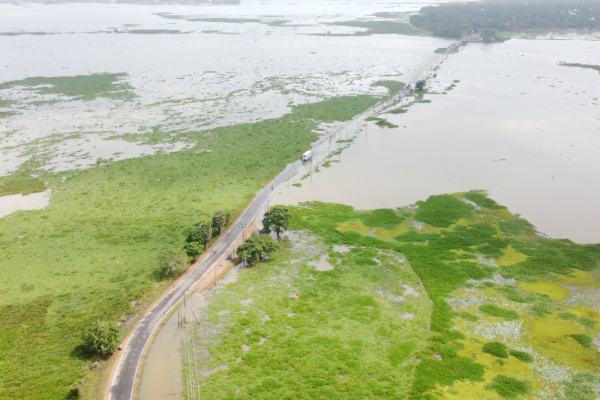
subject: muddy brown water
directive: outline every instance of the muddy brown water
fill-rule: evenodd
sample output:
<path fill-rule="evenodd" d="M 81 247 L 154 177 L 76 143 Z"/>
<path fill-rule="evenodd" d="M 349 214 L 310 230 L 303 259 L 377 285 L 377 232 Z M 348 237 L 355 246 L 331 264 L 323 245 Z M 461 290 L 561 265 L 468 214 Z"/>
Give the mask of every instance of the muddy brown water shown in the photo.
<path fill-rule="evenodd" d="M 302 187 L 284 186 L 271 203 L 293 204 L 314 200 L 347 204 L 363 209 L 407 206 L 432 195 L 478 189 L 487 190 L 491 198 L 532 222 L 542 233 L 558 238 L 568 238 L 578 242 L 600 242 L 600 214 L 597 207 L 600 201 L 600 75 L 597 71 L 559 66 L 560 61 L 600 65 L 600 42 L 577 40 L 560 41 L 513 40 L 500 44 L 471 44 L 445 62 L 429 85 L 440 93 L 455 80 L 461 81 L 447 94 L 425 95 L 432 103 L 413 105 L 406 114 L 388 115 L 389 121 L 400 126 L 394 129 L 381 128 L 370 122 L 367 130 L 363 129 L 350 147 L 339 156 L 339 161 L 301 181 Z"/>

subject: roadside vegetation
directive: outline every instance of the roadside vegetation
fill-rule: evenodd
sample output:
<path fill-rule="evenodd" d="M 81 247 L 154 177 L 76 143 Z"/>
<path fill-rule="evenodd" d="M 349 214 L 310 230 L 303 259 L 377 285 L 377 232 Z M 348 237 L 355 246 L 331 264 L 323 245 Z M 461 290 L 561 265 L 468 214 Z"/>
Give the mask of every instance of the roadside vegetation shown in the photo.
<path fill-rule="evenodd" d="M 600 306 L 598 302 L 600 245 L 583 245 L 539 236 L 531 225 L 479 192 L 435 196 L 403 209 L 360 212 L 347 206 L 312 202 L 289 208 L 292 215 L 290 240 L 275 257 L 242 276 L 213 303 L 206 319 L 219 333 L 196 342 L 211 355 L 200 366 L 220 369 L 212 375 L 200 377 L 202 399 L 234 397 L 238 387 L 246 397 L 281 398 L 294 391 L 296 398 L 328 397 L 367 398 L 453 399 L 476 398 L 511 399 L 534 395 L 566 400 L 577 398 L 575 392 L 599 396 L 597 383 L 600 355 Z M 420 302 L 427 296 L 429 301 L 411 306 L 405 286 L 395 286 L 399 283 L 424 289 Z M 414 320 L 402 320 L 403 313 L 415 314 Z M 334 268 L 319 270 L 325 260 Z M 253 298 L 251 307 L 240 300 Z"/>
<path fill-rule="evenodd" d="M 202 220 L 211 226 L 216 211 L 231 210 L 230 219 L 234 220 L 263 185 L 306 150 L 318 137 L 314 132 L 319 123 L 349 120 L 380 100 L 372 95 L 335 98 L 312 104 L 296 106 L 291 113 L 276 119 L 215 129 L 208 132 L 189 132 L 188 136 L 198 144 L 189 150 L 168 154 L 160 154 L 99 165 L 95 168 L 52 174 L 39 170 L 33 158 L 17 174 L 2 179 L 3 188 L 12 187 L 11 192 L 41 190 L 40 182 L 53 191 L 50 204 L 45 210 L 18 212 L 0 219 L 0 340 L 0 398 L 41 399 L 62 399 L 70 395 L 93 396 L 96 389 L 85 376 L 94 372 L 82 368 L 95 360 L 88 353 L 77 350 L 83 343 L 83 333 L 98 320 L 119 324 L 121 336 L 129 330 L 140 310 L 167 287 L 170 281 L 162 279 L 159 257 L 165 250 L 187 248 L 186 239 Z M 175 262 L 173 266 L 174 276 L 183 269 Z M 86 96 L 65 88 L 74 96 Z M 33 176 L 36 182 L 23 178 Z"/>

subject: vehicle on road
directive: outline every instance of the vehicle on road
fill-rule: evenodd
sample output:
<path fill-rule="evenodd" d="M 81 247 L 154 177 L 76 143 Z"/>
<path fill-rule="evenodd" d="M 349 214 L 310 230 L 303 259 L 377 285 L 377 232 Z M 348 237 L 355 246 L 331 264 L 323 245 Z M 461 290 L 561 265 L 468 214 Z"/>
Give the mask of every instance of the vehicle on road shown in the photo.
<path fill-rule="evenodd" d="M 310 160 L 312 157 L 312 151 L 310 150 L 308 151 L 306 151 L 301 157 L 302 162 Z"/>

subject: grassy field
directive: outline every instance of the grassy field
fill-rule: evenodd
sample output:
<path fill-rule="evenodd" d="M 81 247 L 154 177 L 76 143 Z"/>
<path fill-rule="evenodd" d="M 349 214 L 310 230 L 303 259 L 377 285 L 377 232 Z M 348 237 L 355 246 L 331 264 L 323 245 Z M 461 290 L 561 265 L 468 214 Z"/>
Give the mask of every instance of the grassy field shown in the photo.
<path fill-rule="evenodd" d="M 188 137 L 198 143 L 193 149 L 170 154 L 162 154 L 99 165 L 94 168 L 57 174 L 44 174 L 36 169 L 35 159 L 13 176 L 4 178 L 1 185 L 12 193 L 52 189 L 50 204 L 45 210 L 19 212 L 0 218 L 0 398 L 39 399 L 63 399 L 88 381 L 77 381 L 92 371 L 82 369 L 93 360 L 80 351 L 82 330 L 97 318 L 123 322 L 126 331 L 127 321 L 169 283 L 158 280 L 155 274 L 158 253 L 167 248 L 181 245 L 193 225 L 219 209 L 229 209 L 236 215 L 244 208 L 259 188 L 307 149 L 317 136 L 314 132 L 319 123 L 347 120 L 380 100 L 372 96 L 338 97 L 314 104 L 295 106 L 291 113 L 277 119 L 216 129 L 206 132 L 189 132 Z"/>
<path fill-rule="evenodd" d="M 531 225 L 479 192 L 434 196 L 405 209 L 358 212 L 347 206 L 314 202 L 293 208 L 292 229 L 304 231 L 321 241 L 323 250 L 308 255 L 327 254 L 336 267 L 334 271 L 318 272 L 306 267 L 303 256 L 285 253 L 241 276 L 239 282 L 211 306 L 213 311 L 231 310 L 226 320 L 214 316 L 208 321 L 221 326 L 221 335 L 204 344 L 212 356 L 210 367 L 227 365 L 230 371 L 222 370 L 203 380 L 202 398 L 236 398 L 235 388 L 240 386 L 243 396 L 277 392 L 273 398 L 286 398 L 288 388 L 297 388 L 297 398 L 336 398 L 328 389 L 338 387 L 343 398 L 403 398 L 407 387 L 410 399 L 523 398 L 590 399 L 600 395 L 600 327 L 599 275 L 600 245 L 579 245 L 567 240 L 557 240 L 539 236 Z M 398 294 L 396 276 L 381 274 L 381 269 L 395 274 L 394 253 L 399 260 L 405 259 L 421 282 L 432 304 L 431 325 L 410 328 L 428 340 L 423 350 L 418 340 L 405 349 L 403 362 L 393 367 L 381 350 L 406 345 L 404 336 L 396 337 L 393 328 L 381 337 L 379 324 L 397 323 L 399 311 L 387 313 L 390 297 L 379 294 L 386 284 Z M 335 377 L 356 374 L 356 386 L 344 387 Z M 341 256 L 331 249 L 333 245 L 346 245 L 353 250 Z M 258 306 L 244 308 L 235 302 L 251 297 Z M 351 318 L 357 310 L 363 310 L 362 318 Z M 270 314 L 270 321 L 261 320 L 263 313 Z M 242 344 L 252 348 L 244 355 Z M 367 338 L 355 332 L 370 332 Z M 288 296 L 297 290 L 298 299 Z M 371 361 L 375 366 L 362 370 Z M 385 391 L 393 386 L 398 392 Z M 288 311 L 295 314 L 286 320 Z M 345 361 L 355 368 L 344 367 Z M 334 356 L 342 353 L 342 361 Z M 308 281 L 309 274 L 317 281 Z"/>
<path fill-rule="evenodd" d="M 238 282 L 230 285 L 214 299 L 198 330 L 196 354 L 211 354 L 210 358 L 200 356 L 197 363 L 188 363 L 187 372 L 222 369 L 209 377 L 199 379 L 200 390 L 196 398 L 209 399 L 225 398 L 298 399 L 375 399 L 405 398 L 409 391 L 417 363 L 415 355 L 426 347 L 432 307 L 418 278 L 407 263 L 394 252 L 372 248 L 334 248 L 328 239 L 299 231 L 293 240 L 284 242 L 282 250 L 267 263 L 247 270 Z M 310 264 L 323 258 L 331 263 L 332 270 L 317 271 Z M 364 216 L 375 221 L 381 217 L 375 213 Z"/>

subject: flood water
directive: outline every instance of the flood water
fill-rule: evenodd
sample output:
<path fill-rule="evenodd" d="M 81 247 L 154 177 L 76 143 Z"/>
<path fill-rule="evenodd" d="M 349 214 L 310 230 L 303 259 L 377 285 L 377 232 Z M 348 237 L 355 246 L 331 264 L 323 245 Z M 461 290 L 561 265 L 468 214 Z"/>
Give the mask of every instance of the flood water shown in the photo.
<path fill-rule="evenodd" d="M 593 70 L 560 66 L 559 61 L 600 65 L 600 42 L 583 40 L 511 40 L 501 44 L 470 44 L 444 62 L 430 84 L 432 90 L 440 93 L 457 79 L 456 87 L 444 94 L 424 95 L 432 103 L 414 104 L 406 114 L 388 115 L 389 121 L 400 126 L 394 129 L 378 127 L 372 122 L 360 132 L 352 145 L 341 154 L 339 161 L 301 181 L 302 187 L 283 186 L 273 201 L 286 204 L 315 200 L 348 204 L 360 209 L 406 206 L 431 195 L 479 189 L 487 190 L 491 198 L 532 222 L 540 232 L 556 238 L 568 238 L 578 242 L 600 242 L 600 213 L 597 208 L 600 201 L 600 74 Z"/>
<path fill-rule="evenodd" d="M 50 197 L 50 191 L 48 191 L 26 195 L 18 194 L 3 196 L 0 197 L 0 218 L 17 211 L 37 210 L 42 209 L 48 206 Z"/>
<path fill-rule="evenodd" d="M 420 9 L 420 3 L 395 4 L 390 1 L 373 4 L 358 1 L 325 3 L 314 1 L 292 4 L 273 2 L 244 1 L 241 6 L 156 6 L 113 4 L 0 5 L 0 47 L 3 56 L 0 68 L 0 113 L 4 113 L 0 126 L 0 176 L 10 173 L 32 157 L 38 157 L 46 170 L 59 171 L 92 166 L 99 159 L 119 160 L 162 152 L 174 152 L 195 144 L 186 139 L 186 132 L 279 117 L 289 112 L 291 105 L 315 102 L 332 96 L 364 94 L 385 95 L 386 89 L 370 85 L 380 79 L 410 80 L 437 57 L 433 52 L 436 48 L 448 46 L 450 40 L 426 37 L 393 35 L 345 36 L 365 29 L 327 24 L 361 18 L 374 19 L 373 12 L 405 12 Z M 83 99 L 63 94 L 41 93 L 38 87 L 2 87 L 3 83 L 34 77 L 68 77 L 106 73 L 121 74 L 118 84 L 128 85 L 133 98 L 127 100 L 105 96 Z M 193 20 L 197 17 L 222 19 L 218 22 Z"/>

